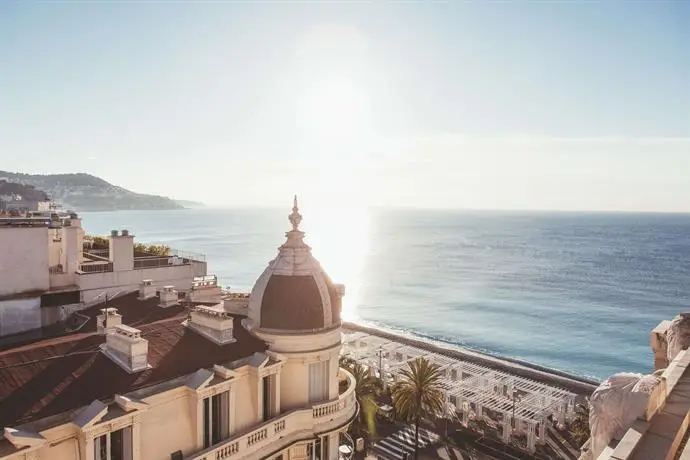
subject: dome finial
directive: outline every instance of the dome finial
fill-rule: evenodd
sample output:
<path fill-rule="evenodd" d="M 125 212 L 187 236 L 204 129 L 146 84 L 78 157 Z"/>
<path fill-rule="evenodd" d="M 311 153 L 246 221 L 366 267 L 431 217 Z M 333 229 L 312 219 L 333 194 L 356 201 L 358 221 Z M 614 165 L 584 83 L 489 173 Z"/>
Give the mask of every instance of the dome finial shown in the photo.
<path fill-rule="evenodd" d="M 297 195 L 294 195 L 292 212 L 289 216 L 289 220 L 292 225 L 293 231 L 299 231 L 299 225 L 302 219 L 302 215 L 299 213 L 299 209 L 298 204 Z"/>

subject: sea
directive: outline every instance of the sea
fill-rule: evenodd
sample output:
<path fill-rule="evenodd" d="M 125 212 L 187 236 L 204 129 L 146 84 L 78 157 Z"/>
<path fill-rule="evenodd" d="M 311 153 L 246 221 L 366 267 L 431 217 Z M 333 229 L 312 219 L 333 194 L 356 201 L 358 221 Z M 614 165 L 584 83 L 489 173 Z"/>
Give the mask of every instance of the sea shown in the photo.
<path fill-rule="evenodd" d="M 651 372 L 653 359 L 649 344 L 649 332 L 660 322 L 690 308 L 690 214 L 575 213 L 466 211 L 395 209 L 302 209 L 307 242 L 333 281 L 347 285 L 343 313 L 345 319 L 423 338 L 517 359 L 595 379 L 603 379 L 616 372 Z M 289 209 L 200 209 L 165 211 L 82 212 L 86 233 L 107 236 L 111 229 L 129 229 L 139 242 L 160 243 L 179 250 L 206 255 L 209 274 L 216 274 L 224 287 L 247 292 L 284 241 Z"/>

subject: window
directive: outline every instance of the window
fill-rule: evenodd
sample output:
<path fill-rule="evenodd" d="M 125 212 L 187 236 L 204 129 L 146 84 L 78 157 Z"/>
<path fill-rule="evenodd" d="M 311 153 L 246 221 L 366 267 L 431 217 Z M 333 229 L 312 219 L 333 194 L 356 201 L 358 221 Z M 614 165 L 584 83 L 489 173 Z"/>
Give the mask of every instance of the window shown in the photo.
<path fill-rule="evenodd" d="M 328 460 L 328 444 L 329 436 L 324 436 L 323 438 L 319 437 L 311 444 L 309 444 L 307 450 L 308 458 L 314 460 Z"/>
<path fill-rule="evenodd" d="M 322 440 L 322 459 L 324 460 L 328 460 L 329 458 L 329 436 L 324 436 Z"/>
<path fill-rule="evenodd" d="M 132 460 L 132 426 L 128 427 L 102 435 L 94 439 L 94 460 Z"/>
<path fill-rule="evenodd" d="M 324 401 L 328 399 L 328 373 L 329 361 L 323 361 L 321 362 L 309 364 L 309 399 L 311 403 Z"/>
<path fill-rule="evenodd" d="M 203 434 L 204 448 L 210 447 L 229 437 L 229 391 L 227 391 L 204 399 L 203 404 Z"/>
<path fill-rule="evenodd" d="M 271 406 L 272 402 L 271 393 L 271 376 L 265 376 L 262 380 L 262 393 L 263 411 L 263 421 L 268 420 L 271 416 Z"/>

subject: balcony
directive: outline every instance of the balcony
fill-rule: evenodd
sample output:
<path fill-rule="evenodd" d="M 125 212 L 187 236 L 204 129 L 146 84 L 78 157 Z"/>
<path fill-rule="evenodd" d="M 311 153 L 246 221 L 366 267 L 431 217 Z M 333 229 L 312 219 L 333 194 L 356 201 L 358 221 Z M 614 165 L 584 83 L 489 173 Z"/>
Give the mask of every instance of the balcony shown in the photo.
<path fill-rule="evenodd" d="M 319 433 L 340 428 L 349 424 L 357 413 L 357 405 L 355 393 L 356 383 L 354 377 L 348 372 L 341 368 L 338 379 L 348 381 L 347 387 L 342 391 L 337 399 L 307 408 L 294 410 L 280 415 L 247 432 L 239 434 L 197 454 L 186 457 L 185 460 L 219 460 L 235 458 L 242 458 L 255 455 L 261 450 L 270 446 L 271 451 L 279 450 L 303 439 L 305 433 Z"/>

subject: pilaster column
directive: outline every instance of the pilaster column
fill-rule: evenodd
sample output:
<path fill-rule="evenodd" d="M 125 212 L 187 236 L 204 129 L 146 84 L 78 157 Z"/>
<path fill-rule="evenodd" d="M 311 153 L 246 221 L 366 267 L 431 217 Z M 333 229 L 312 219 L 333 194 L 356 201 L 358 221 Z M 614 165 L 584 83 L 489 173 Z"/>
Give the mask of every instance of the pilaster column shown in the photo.
<path fill-rule="evenodd" d="M 281 413 L 281 403 L 280 399 L 281 391 L 281 375 L 280 371 L 274 374 L 275 390 L 274 392 L 275 396 L 275 410 L 274 417 Z"/>
<path fill-rule="evenodd" d="M 258 383 L 256 388 L 257 392 L 257 407 L 256 420 L 263 421 L 263 392 L 264 378 L 261 374 L 257 374 Z"/>
<path fill-rule="evenodd" d="M 229 407 L 229 415 L 228 419 L 229 423 L 229 435 L 232 436 L 237 432 L 236 419 L 236 412 L 237 414 L 236 405 L 236 390 L 234 385 L 231 385 L 229 391 L 228 405 Z"/>
<path fill-rule="evenodd" d="M 329 457 L 327 460 L 339 460 L 339 447 L 340 433 L 332 433 L 327 437 L 328 449 Z M 354 445 L 353 448 L 354 450 Z"/>
<path fill-rule="evenodd" d="M 84 456 L 85 460 L 94 460 L 94 442 L 93 437 L 87 434 L 85 438 L 85 454 Z"/>
<path fill-rule="evenodd" d="M 144 460 L 141 450 L 142 443 L 141 434 L 141 423 L 139 417 L 134 417 L 131 429 L 132 429 L 132 460 Z"/>

